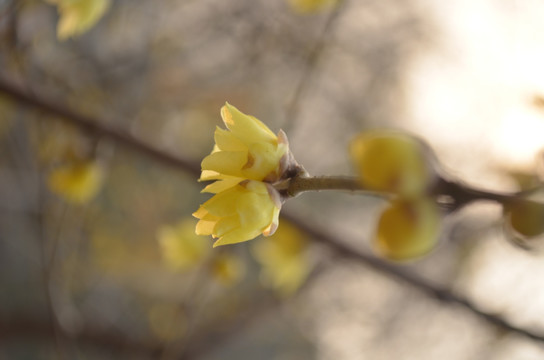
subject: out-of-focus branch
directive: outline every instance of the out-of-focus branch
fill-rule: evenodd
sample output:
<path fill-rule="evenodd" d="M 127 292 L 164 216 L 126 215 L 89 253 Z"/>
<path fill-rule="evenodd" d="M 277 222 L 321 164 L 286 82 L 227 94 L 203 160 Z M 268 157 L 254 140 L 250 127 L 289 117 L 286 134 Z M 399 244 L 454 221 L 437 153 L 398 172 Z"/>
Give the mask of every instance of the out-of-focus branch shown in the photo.
<path fill-rule="evenodd" d="M 236 315 L 225 320 L 220 327 L 215 326 L 206 330 L 206 336 L 195 336 L 183 352 L 172 357 L 178 360 L 187 360 L 201 357 L 213 350 L 253 324 L 258 319 L 277 309 L 280 304 L 278 300 L 269 294 L 264 294 L 251 303 L 257 306 L 244 306 Z M 132 338 L 121 332 L 97 326 L 90 324 L 78 332 L 72 333 L 63 333 L 64 339 L 72 341 L 83 347 L 98 347 L 102 349 L 110 350 L 118 354 L 123 353 L 153 359 L 159 359 L 166 349 L 165 344 L 161 342 L 147 339 Z M 0 321 L 0 342 L 12 339 L 28 338 L 40 341 L 54 341 L 54 334 L 50 328 L 50 322 L 46 319 L 38 319 L 23 317 L 12 317 L 11 319 Z"/>
<path fill-rule="evenodd" d="M 100 121 L 76 112 L 65 106 L 54 102 L 42 96 L 37 96 L 27 91 L 23 90 L 23 87 L 5 79 L 0 74 L 0 92 L 10 97 L 18 102 L 29 106 L 41 111 L 58 116 L 58 120 L 75 126 L 92 136 L 107 138 L 121 144 L 126 147 L 173 167 L 182 168 L 198 177 L 200 173 L 200 168 L 199 164 L 164 151 L 144 143 L 124 130 L 107 125 L 108 121 Z"/>
<path fill-rule="evenodd" d="M 305 232 L 317 241 L 325 245 L 339 255 L 343 257 L 366 265 L 381 273 L 401 281 L 410 285 L 425 294 L 439 301 L 448 303 L 460 306 L 491 323 L 500 327 L 505 330 L 514 332 L 525 336 L 540 342 L 544 342 L 544 333 L 539 333 L 520 327 L 513 325 L 499 315 L 486 312 L 467 299 L 452 292 L 451 290 L 432 283 L 422 278 L 416 274 L 394 265 L 387 263 L 364 252 L 358 251 L 339 241 L 332 235 L 327 233 L 322 229 L 301 219 L 290 214 L 283 213 L 283 218 L 295 224 L 301 230 Z"/>
<path fill-rule="evenodd" d="M 157 342 L 132 339 L 121 333 L 103 328 L 94 328 L 88 327 L 75 334 L 63 334 L 66 339 L 70 339 L 84 346 L 96 346 L 105 349 L 110 349 L 116 352 L 124 352 L 142 355 L 148 355 L 156 359 L 162 350 L 162 344 Z M 52 340 L 53 334 L 50 329 L 50 323 L 46 320 L 22 317 L 12 317 L 11 319 L 0 321 L 0 339 L 5 340 L 21 338 L 33 338 L 39 340 Z"/>
<path fill-rule="evenodd" d="M 304 71 L 287 106 L 285 115 L 288 122 L 284 129 L 287 131 L 297 119 L 300 111 L 300 103 L 307 89 L 313 74 L 314 74 L 319 60 L 327 44 L 327 36 L 331 33 L 346 5 L 347 0 L 339 0 L 334 9 L 329 13 L 320 35 L 310 51 L 306 60 L 306 65 Z"/>
<path fill-rule="evenodd" d="M 319 242 L 325 245 L 339 255 L 346 258 L 368 266 L 386 275 L 402 281 L 414 287 L 424 293 L 440 301 L 460 306 L 491 323 L 496 325 L 506 330 L 520 334 L 537 341 L 544 342 L 544 335 L 536 332 L 513 325 L 498 315 L 485 312 L 468 300 L 454 293 L 450 290 L 436 285 L 424 279 L 413 273 L 392 265 L 365 253 L 355 250 L 339 241 L 333 236 L 299 218 L 284 212 L 283 217 L 292 222 Z M 15 85 L 5 81 L 0 76 L 0 92 L 9 96 L 19 102 L 40 110 L 55 114 L 65 121 L 93 134 L 109 138 L 120 144 L 161 162 L 198 176 L 200 172 L 199 168 L 194 162 L 179 158 L 171 154 L 164 152 L 129 135 L 120 130 L 105 126 L 105 122 L 83 116 L 63 106 L 38 96 L 29 94 Z M 94 341 L 101 342 L 106 346 L 115 345 L 122 340 L 113 341 L 109 334 L 93 333 L 87 336 Z M 4 338 L 3 334 L 18 328 L 15 324 L 7 327 L 0 324 L 0 338 Z M 153 347 L 145 345 L 148 351 L 155 351 Z M 136 347 L 143 347 L 139 344 L 132 344 Z M 31 327 L 30 330 L 37 330 Z"/>

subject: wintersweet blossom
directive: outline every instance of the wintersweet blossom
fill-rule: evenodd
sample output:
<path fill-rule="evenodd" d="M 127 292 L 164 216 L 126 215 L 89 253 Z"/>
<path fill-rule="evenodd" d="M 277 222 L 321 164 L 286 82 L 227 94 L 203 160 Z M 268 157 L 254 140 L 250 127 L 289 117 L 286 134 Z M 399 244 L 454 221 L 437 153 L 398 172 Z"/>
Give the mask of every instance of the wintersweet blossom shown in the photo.
<path fill-rule="evenodd" d="M 266 236 L 271 235 L 277 228 L 281 203 L 276 200 L 275 190 L 269 184 L 250 180 L 245 180 L 227 189 L 219 192 L 209 200 L 204 203 L 193 215 L 201 220 L 196 224 L 196 234 L 201 235 L 211 235 L 218 239 L 213 246 L 231 244 L 251 240 L 262 233 Z"/>
<path fill-rule="evenodd" d="M 357 168 L 362 185 L 370 190 L 389 192 L 403 196 L 417 196 L 426 190 L 435 178 L 431 155 L 429 151 L 422 142 L 413 137 L 403 133 L 384 130 L 375 130 L 362 133 L 353 140 L 350 147 L 351 155 Z"/>
<path fill-rule="evenodd" d="M 386 192 L 395 196 L 380 216 L 373 244 L 374 250 L 380 255 L 391 260 L 408 260 L 424 255 L 433 249 L 438 242 L 441 219 L 440 211 L 435 201 L 429 196 L 433 186 L 438 179 L 435 164 L 435 158 L 430 148 L 420 140 L 410 135 L 389 130 L 373 130 L 358 135 L 351 144 L 350 151 L 358 170 L 360 183 L 368 190 Z"/>
<path fill-rule="evenodd" d="M 376 235 L 374 242 L 374 250 L 379 254 L 391 260 L 407 260 L 423 256 L 434 248 L 438 241 L 441 221 L 438 208 L 433 199 L 425 197 L 422 197 L 411 200 L 399 199 L 392 201 L 381 215 L 378 223 Z"/>
<path fill-rule="evenodd" d="M 64 40 L 70 37 L 83 34 L 96 24 L 105 13 L 110 5 L 111 0 L 47 0 L 48 2 L 57 6 L 60 18 L 57 27 L 57 36 L 60 40 Z"/>
<path fill-rule="evenodd" d="M 293 173 L 297 168 L 290 152 L 285 134 L 281 130 L 277 136 L 260 121 L 254 117 L 244 114 L 228 103 L 221 108 L 221 116 L 228 130 L 217 127 L 215 131 L 215 145 L 212 153 L 203 159 L 200 180 L 217 180 L 202 190 L 216 195 L 203 204 L 193 215 L 199 219 L 195 232 L 200 235 L 210 235 L 218 239 L 213 246 L 237 243 L 255 238 L 262 233 L 266 236 L 273 234 L 278 225 L 278 218 L 282 202 L 280 194 L 273 185 Z"/>
<path fill-rule="evenodd" d="M 177 224 L 172 226 L 163 226 L 158 230 L 157 235 L 163 257 L 165 262 L 170 268 L 178 270 L 188 270 L 202 262 L 208 254 L 210 249 L 208 244 L 202 241 L 202 239 L 194 233 L 194 219 L 184 219 Z"/>
<path fill-rule="evenodd" d="M 90 201 L 98 192 L 103 184 L 104 172 L 101 166 L 94 161 L 84 161 L 65 165 L 55 169 L 50 174 L 48 178 L 48 186 L 51 191 L 62 197 L 67 201 L 81 204 Z"/>
<path fill-rule="evenodd" d="M 280 229 L 271 237 L 255 243 L 251 248 L 253 256 L 261 266 L 261 273 L 260 278 L 264 286 L 266 286 L 276 291 L 283 296 L 287 296 L 293 294 L 305 281 L 311 269 L 311 266 L 308 254 L 308 237 L 295 226 L 289 223 L 284 223 Z"/>
<path fill-rule="evenodd" d="M 265 124 L 252 116 L 245 115 L 233 106 L 227 103 L 221 110 L 221 117 L 228 130 L 217 127 L 214 134 L 215 146 L 211 154 L 204 158 L 202 162 L 202 172 L 200 180 L 228 180 L 223 184 L 234 184 L 237 179 L 245 179 L 268 182 L 272 183 L 280 178 L 282 172 L 285 168 L 288 150 L 287 138 L 281 130 L 277 137 Z"/>
<path fill-rule="evenodd" d="M 316 13 L 322 11 L 327 10 L 335 6 L 338 2 L 338 0 L 288 0 L 289 4 L 294 11 L 300 14 L 309 14 Z"/>
<path fill-rule="evenodd" d="M 221 253 L 214 257 L 210 267 L 210 274 L 214 280 L 225 286 L 231 286 L 238 282 L 244 277 L 246 270 L 244 263 L 239 257 L 233 254 L 225 253 Z"/>

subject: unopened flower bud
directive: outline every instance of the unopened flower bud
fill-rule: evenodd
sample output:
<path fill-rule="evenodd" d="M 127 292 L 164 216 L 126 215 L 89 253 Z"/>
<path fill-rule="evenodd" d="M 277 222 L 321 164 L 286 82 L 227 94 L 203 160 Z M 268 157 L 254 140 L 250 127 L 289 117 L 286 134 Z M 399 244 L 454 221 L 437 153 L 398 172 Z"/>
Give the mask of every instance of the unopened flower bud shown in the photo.
<path fill-rule="evenodd" d="M 370 190 L 388 192 L 404 196 L 416 196 L 424 193 L 437 178 L 433 165 L 433 157 L 430 149 L 422 141 L 403 133 L 385 130 L 377 130 L 362 133 L 351 142 L 350 152 L 358 171 L 362 185 Z"/>
<path fill-rule="evenodd" d="M 382 214 L 379 220 L 376 236 L 374 240 L 374 248 L 377 253 L 389 259 L 399 261 L 412 259 L 424 255 L 433 249 L 438 242 L 440 230 L 440 215 L 439 210 L 435 202 L 429 198 L 419 198 L 412 200 L 395 200 L 388 206 Z"/>

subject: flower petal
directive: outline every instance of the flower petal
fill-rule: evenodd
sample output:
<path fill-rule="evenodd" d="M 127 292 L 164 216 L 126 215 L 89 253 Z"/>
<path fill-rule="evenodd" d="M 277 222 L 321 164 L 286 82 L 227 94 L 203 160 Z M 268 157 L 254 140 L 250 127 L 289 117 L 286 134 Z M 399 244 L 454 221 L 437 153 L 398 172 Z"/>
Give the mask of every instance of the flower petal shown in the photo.
<path fill-rule="evenodd" d="M 232 216 L 222 218 L 217 222 L 213 230 L 213 236 L 218 238 L 235 229 L 236 228 L 240 227 L 240 220 L 238 215 L 237 214 Z"/>
<path fill-rule="evenodd" d="M 204 220 L 205 219 L 198 221 L 197 225 L 196 226 L 195 233 L 198 235 L 211 235 L 213 234 L 213 230 L 217 222 L 216 220 L 210 220 L 212 221 Z"/>
<path fill-rule="evenodd" d="M 245 165 L 242 171 L 246 178 L 254 180 L 261 181 L 268 177 L 276 178 L 279 177 L 280 167 L 280 160 L 285 153 L 287 148 L 284 144 L 276 145 L 260 142 L 262 143 L 253 143 L 249 144 L 249 156 L 252 160 L 252 162 Z"/>
<path fill-rule="evenodd" d="M 218 193 L 226 190 L 238 184 L 242 181 L 244 181 L 244 179 L 236 177 L 230 177 L 225 179 L 219 180 L 213 183 L 206 186 L 201 192 L 205 192 L 217 194 Z"/>
<path fill-rule="evenodd" d="M 220 217 L 225 217 L 230 216 L 236 213 L 237 211 L 238 204 L 243 197 L 243 193 L 245 190 L 239 185 L 231 188 L 217 194 L 203 204 L 202 206 L 209 214 Z"/>
<path fill-rule="evenodd" d="M 211 170 L 222 174 L 239 177 L 244 177 L 242 171 L 242 167 L 247 163 L 248 159 L 248 155 L 247 151 L 232 152 L 228 151 L 220 151 L 211 154 L 204 158 L 201 165 L 203 170 Z"/>
<path fill-rule="evenodd" d="M 239 139 L 246 143 L 253 142 L 269 142 L 273 144 L 277 144 L 277 137 L 268 127 L 255 117 L 249 116 L 241 112 L 235 107 L 227 103 L 221 109 L 221 115 L 224 122 L 228 129 Z"/>
<path fill-rule="evenodd" d="M 214 135 L 214 139 L 217 146 L 220 150 L 227 151 L 247 151 L 248 149 L 244 142 L 238 139 L 232 132 L 216 127 Z"/>
<path fill-rule="evenodd" d="M 256 237 L 261 233 L 258 229 L 247 227 L 241 227 L 233 230 L 227 233 L 217 240 L 213 245 L 214 248 L 218 246 L 238 243 L 250 240 Z"/>
<path fill-rule="evenodd" d="M 264 236 L 272 236 L 276 231 L 278 227 L 279 222 L 279 218 L 280 208 L 275 207 L 273 210 L 272 219 L 269 225 L 262 232 Z"/>

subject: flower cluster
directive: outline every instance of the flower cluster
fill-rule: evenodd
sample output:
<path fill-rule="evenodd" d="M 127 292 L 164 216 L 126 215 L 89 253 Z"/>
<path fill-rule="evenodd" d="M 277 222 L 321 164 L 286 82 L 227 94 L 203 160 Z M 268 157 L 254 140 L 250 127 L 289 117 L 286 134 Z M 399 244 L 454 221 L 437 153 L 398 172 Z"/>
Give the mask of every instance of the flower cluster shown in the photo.
<path fill-rule="evenodd" d="M 287 178 L 299 169 L 290 152 L 285 134 L 281 131 L 276 135 L 260 121 L 254 117 L 244 114 L 228 103 L 221 108 L 221 116 L 227 130 L 217 127 L 215 131 L 215 146 L 211 154 L 203 159 L 200 181 L 215 180 L 215 182 L 205 187 L 203 191 L 215 194 L 212 198 L 203 204 L 193 215 L 200 220 L 195 228 L 198 235 L 211 235 L 217 239 L 213 246 L 237 243 L 255 238 L 262 233 L 266 236 L 273 234 L 278 226 L 278 218 L 282 203 L 280 194 L 273 185 Z"/>
<path fill-rule="evenodd" d="M 358 178 L 333 177 L 309 177 L 302 167 L 297 164 L 289 150 L 287 139 L 282 130 L 276 135 L 256 118 L 246 115 L 227 103 L 220 112 L 227 129 L 216 128 L 214 149 L 202 162 L 201 180 L 215 180 L 202 191 L 215 194 L 193 214 L 199 221 L 196 226 L 196 235 L 211 235 L 216 239 L 215 246 L 246 241 L 261 235 L 272 235 L 278 226 L 278 217 L 283 201 L 304 191 L 331 190 L 362 190 L 384 194 L 389 201 L 378 220 L 372 247 L 378 254 L 388 259 L 401 261 L 421 257 L 435 248 L 440 237 L 442 215 L 439 206 L 446 198 L 448 211 L 454 211 L 475 200 L 493 200 L 504 206 L 506 229 L 515 242 L 525 247 L 544 241 L 544 205 L 540 201 L 544 196 L 544 191 L 539 195 L 535 191 L 506 195 L 476 190 L 450 178 L 441 170 L 432 150 L 423 141 L 405 133 L 386 130 L 367 131 L 357 136 L 351 143 L 350 152 L 358 172 Z M 263 267 L 262 278 L 268 286 L 289 294 L 301 284 L 309 269 L 305 259 L 305 246 L 300 245 L 303 235 L 291 236 L 278 236 L 279 240 L 259 243 L 254 247 L 254 256 Z"/>
<path fill-rule="evenodd" d="M 433 249 L 438 240 L 440 227 L 440 215 L 436 202 L 428 196 L 428 191 L 437 179 L 433 164 L 434 160 L 431 151 L 420 141 L 406 134 L 389 131 L 370 131 L 360 135 L 353 140 L 350 151 L 359 173 L 359 178 L 363 187 L 369 190 L 393 194 L 393 198 L 381 215 L 379 220 L 373 245 L 375 250 L 381 255 L 392 260 L 406 260 L 421 256 Z"/>

